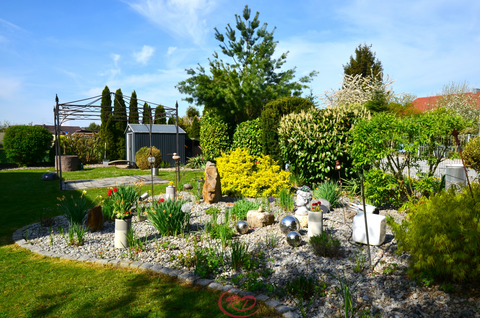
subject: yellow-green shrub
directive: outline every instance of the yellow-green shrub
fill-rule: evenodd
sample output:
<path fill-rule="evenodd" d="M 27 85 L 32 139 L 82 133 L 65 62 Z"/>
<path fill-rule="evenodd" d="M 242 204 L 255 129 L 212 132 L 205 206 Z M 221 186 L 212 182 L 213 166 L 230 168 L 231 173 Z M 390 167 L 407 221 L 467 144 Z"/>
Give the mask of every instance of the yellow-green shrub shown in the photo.
<path fill-rule="evenodd" d="M 480 172 L 480 137 L 476 137 L 469 141 L 465 147 L 463 154 L 465 160 L 465 164 L 469 167 L 473 169 L 478 172 Z"/>
<path fill-rule="evenodd" d="M 220 174 L 222 191 L 224 195 L 252 197 L 262 196 L 263 197 L 276 195 L 282 189 L 290 186 L 289 181 L 290 173 L 283 171 L 271 157 L 264 155 L 260 157 L 255 157 L 249 154 L 247 150 L 238 148 L 227 154 L 222 152 L 222 156 L 217 158 L 217 168 Z"/>
<path fill-rule="evenodd" d="M 150 148 L 148 147 L 142 147 L 142 148 L 138 150 L 135 156 L 135 162 L 139 169 L 144 170 L 149 169 L 150 167 L 150 163 L 148 162 L 148 158 L 150 155 Z M 154 146 L 152 148 L 152 153 L 155 158 L 154 168 L 159 168 L 162 163 L 161 151 Z"/>
<path fill-rule="evenodd" d="M 392 228 L 399 247 L 399 251 L 408 251 L 411 256 L 409 273 L 410 277 L 420 277 L 425 274 L 440 278 L 452 279 L 458 282 L 469 280 L 477 280 L 480 276 L 480 226 L 479 219 L 480 205 L 474 203 L 469 188 L 465 187 L 461 193 L 456 193 L 454 187 L 428 198 L 423 197 L 417 204 L 412 207 L 410 212 L 400 225 L 395 223 L 392 218 L 388 217 L 388 223 Z M 480 201 L 480 185 L 474 182 L 472 188 L 476 202 Z"/>

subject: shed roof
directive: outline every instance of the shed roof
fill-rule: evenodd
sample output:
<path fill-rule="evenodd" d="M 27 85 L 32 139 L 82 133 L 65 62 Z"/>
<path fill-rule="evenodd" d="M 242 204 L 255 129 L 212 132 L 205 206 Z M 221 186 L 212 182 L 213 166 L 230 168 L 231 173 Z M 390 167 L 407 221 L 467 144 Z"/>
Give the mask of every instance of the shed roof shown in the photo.
<path fill-rule="evenodd" d="M 152 124 L 152 133 L 158 133 L 175 134 L 176 132 L 176 126 L 174 125 Z M 150 125 L 148 124 L 128 124 L 126 131 L 132 131 L 135 133 L 149 133 Z M 186 133 L 179 125 L 178 130 L 179 134 L 186 134 Z"/>

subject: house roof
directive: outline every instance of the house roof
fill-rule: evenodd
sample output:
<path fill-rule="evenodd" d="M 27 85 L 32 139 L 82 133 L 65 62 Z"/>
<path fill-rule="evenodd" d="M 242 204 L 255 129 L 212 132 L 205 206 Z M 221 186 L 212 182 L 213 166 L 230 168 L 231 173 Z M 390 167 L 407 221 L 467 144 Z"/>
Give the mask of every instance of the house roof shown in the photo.
<path fill-rule="evenodd" d="M 443 96 L 441 95 L 437 96 L 423 97 L 416 98 L 413 102 L 414 106 L 413 107 L 423 112 L 436 108 L 437 101 Z M 476 99 L 477 99 L 477 108 L 479 108 L 480 110 L 480 92 L 474 94 L 470 92 L 464 94 L 468 96 L 473 94 Z"/>
<path fill-rule="evenodd" d="M 175 134 L 176 132 L 176 126 L 174 125 L 152 124 L 152 133 L 156 133 Z M 148 124 L 128 124 L 126 131 L 131 131 L 135 133 L 149 133 L 150 129 L 150 125 Z M 186 133 L 179 125 L 178 130 L 179 134 L 186 134 Z"/>
<path fill-rule="evenodd" d="M 61 130 L 62 134 L 66 134 L 68 133 L 72 134 L 81 132 L 82 133 L 87 132 L 91 132 L 89 131 L 83 130 L 81 127 L 77 126 L 61 126 Z M 46 128 L 48 130 L 53 134 L 55 134 L 55 126 L 53 125 L 34 125 Z"/>

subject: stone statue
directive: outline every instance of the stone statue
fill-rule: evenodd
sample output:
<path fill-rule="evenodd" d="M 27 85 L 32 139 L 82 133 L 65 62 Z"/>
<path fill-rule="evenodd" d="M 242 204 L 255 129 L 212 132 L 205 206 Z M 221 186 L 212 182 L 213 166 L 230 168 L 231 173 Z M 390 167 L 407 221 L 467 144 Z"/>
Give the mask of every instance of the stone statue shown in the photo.
<path fill-rule="evenodd" d="M 303 186 L 301 189 L 297 190 L 297 194 L 296 201 L 297 209 L 294 215 L 303 216 L 309 215 L 308 214 L 310 203 L 312 199 L 312 194 L 310 188 L 307 186 Z"/>

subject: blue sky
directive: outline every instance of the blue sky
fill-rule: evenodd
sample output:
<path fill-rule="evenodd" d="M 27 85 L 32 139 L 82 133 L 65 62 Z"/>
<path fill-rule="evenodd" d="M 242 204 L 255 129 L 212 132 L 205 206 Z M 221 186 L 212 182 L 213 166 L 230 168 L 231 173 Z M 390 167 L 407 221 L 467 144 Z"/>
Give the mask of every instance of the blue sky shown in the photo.
<path fill-rule="evenodd" d="M 259 10 L 261 23 L 266 22 L 270 31 L 276 26 L 275 40 L 279 41 L 276 54 L 289 52 L 285 68 L 296 68 L 297 79 L 315 70 L 319 72 L 311 86 L 314 94 L 321 94 L 329 88 L 339 88 L 344 67 L 359 44 L 370 44 L 390 78 L 396 79 L 393 90 L 424 96 L 436 95 L 446 83 L 468 81 L 472 87 L 480 88 L 480 1 L 422 0 L 387 1 L 353 0 L 340 1 L 272 0 L 242 2 L 227 0 L 125 0 L 39 1 L 35 0 L 0 1 L 0 122 L 46 124 L 52 124 L 55 94 L 59 95 L 60 103 L 99 95 L 106 84 L 113 91 L 119 88 L 128 96 L 136 89 L 138 98 L 172 107 L 178 101 L 181 116 L 188 106 L 174 86 L 188 77 L 185 71 L 198 63 L 206 67 L 214 51 L 219 52 L 218 42 L 214 38 L 214 26 L 223 32 L 227 23 L 235 25 L 235 14 L 241 14 L 246 3 L 252 10 L 252 14 Z M 71 121 L 71 125 L 87 126 L 90 121 Z"/>

